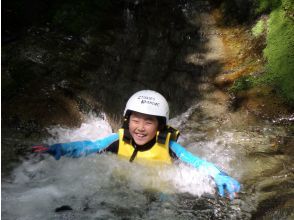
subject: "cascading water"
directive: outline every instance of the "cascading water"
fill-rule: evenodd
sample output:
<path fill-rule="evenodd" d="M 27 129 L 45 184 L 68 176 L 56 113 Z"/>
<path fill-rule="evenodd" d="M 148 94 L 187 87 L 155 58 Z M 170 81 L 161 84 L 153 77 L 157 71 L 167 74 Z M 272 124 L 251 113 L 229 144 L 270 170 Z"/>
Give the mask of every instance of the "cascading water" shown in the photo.
<path fill-rule="evenodd" d="M 270 123 L 266 124 L 262 121 L 250 121 L 248 116 L 241 118 L 239 113 L 234 113 L 215 111 L 216 103 L 206 100 L 202 100 L 190 108 L 184 113 L 170 120 L 170 124 L 183 130 L 179 140 L 191 152 L 213 162 L 242 183 L 242 191 L 237 199 L 230 201 L 216 197 L 214 185 L 201 170 L 197 170 L 180 163 L 176 163 L 171 166 L 162 166 L 131 163 L 112 154 L 96 154 L 77 159 L 63 158 L 58 161 L 47 155 L 32 155 L 25 159 L 22 164 L 15 169 L 9 179 L 5 179 L 2 183 L 2 219 L 152 219 L 192 219 L 196 218 L 207 219 L 250 219 L 252 214 L 255 210 L 259 199 L 263 194 L 262 190 L 255 192 L 256 188 L 262 189 L 262 184 L 270 184 L 266 173 L 273 169 L 279 170 L 272 181 L 291 181 L 291 172 L 283 171 L 282 166 L 286 166 L 287 158 L 281 156 L 277 158 L 267 154 L 271 147 L 271 137 L 285 135 L 284 127 L 274 126 Z M 80 128 L 74 129 L 64 128 L 59 126 L 47 128 L 52 137 L 43 141 L 47 143 L 68 142 L 88 139 L 95 140 L 111 134 L 112 130 L 106 119 L 106 115 L 96 116 L 90 114 Z M 257 182 L 251 186 L 250 182 L 261 181 L 261 187 Z M 281 217 L 284 213 L 276 215 Z"/>
<path fill-rule="evenodd" d="M 62 63 L 57 65 L 57 74 L 49 75 L 51 84 L 41 90 L 41 99 L 34 99 L 38 101 L 43 100 L 44 96 L 51 100 L 45 107 L 54 112 L 52 97 L 57 94 L 57 104 L 63 100 L 69 101 L 70 108 L 60 108 L 57 116 L 68 117 L 67 109 L 74 109 L 70 97 L 75 97 L 84 111 L 93 108 L 104 110 L 111 120 L 107 121 L 105 115 L 96 116 L 89 113 L 79 128 L 68 128 L 57 126 L 48 128 L 49 137 L 43 138 L 43 142 L 48 144 L 88 139 L 93 140 L 106 136 L 119 126 L 114 121 L 121 118 L 117 112 L 130 93 L 143 87 L 163 91 L 171 103 L 171 110 L 174 117 L 169 123 L 181 131 L 179 142 L 193 153 L 214 163 L 230 175 L 240 181 L 242 188 L 239 198 L 231 201 L 216 196 L 213 182 L 202 172 L 179 163 L 169 166 L 159 166 L 130 163 L 111 154 L 91 155 L 80 159 L 63 158 L 58 161 L 48 155 L 29 155 L 23 159 L 9 175 L 2 178 L 2 219 L 16 219 L 249 219 L 264 216 L 270 219 L 285 219 L 293 217 L 293 152 L 287 148 L 287 141 L 291 143 L 291 134 L 287 127 L 279 123 L 294 120 L 282 118 L 271 121 L 256 117 L 245 110 L 233 112 L 227 108 L 229 100 L 226 94 L 216 89 L 211 83 L 210 75 L 217 73 L 219 64 L 223 54 L 220 40 L 213 26 L 213 20 L 206 10 L 209 5 L 207 1 L 181 1 L 160 5 L 162 1 L 156 1 L 156 7 L 151 5 L 155 1 L 137 1 L 126 8 L 123 14 L 126 24 L 123 30 L 111 30 L 90 37 L 101 44 L 86 52 L 91 60 L 90 69 L 81 69 L 81 74 L 67 76 Z M 37 137 L 24 144 L 27 139 L 8 131 L 4 138 L 5 150 L 22 143 L 27 149 L 36 141 Z M 79 46 L 74 54 L 65 43 L 52 57 L 63 59 L 61 51 L 70 51 L 69 55 L 78 54 L 78 61 L 85 46 Z M 46 62 L 39 62 L 41 53 L 36 53 L 38 46 L 34 44 L 32 52 L 26 59 L 45 66 Z M 96 63 L 99 57 L 93 56 L 102 51 L 104 61 L 101 65 Z M 70 111 L 69 122 L 81 115 Z M 86 90 L 75 85 L 86 85 Z M 47 63 L 50 67 L 56 60 Z M 40 103 L 33 103 L 34 109 Z M 171 6 L 165 10 L 159 8 Z M 90 48 L 89 42 L 83 41 Z M 47 41 L 39 43 L 47 45 Z M 29 138 L 30 129 L 26 134 Z M 47 38 L 52 37 L 50 32 Z M 55 83 L 56 76 L 59 81 Z"/>
<path fill-rule="evenodd" d="M 162 218 L 177 219 L 182 219 L 186 216 L 201 216 L 208 219 L 212 216 L 241 216 L 240 212 L 233 209 L 229 204 L 225 204 L 227 212 L 220 210 L 216 211 L 215 208 L 225 202 L 213 198 L 214 186 L 210 179 L 203 173 L 183 164 L 166 165 L 162 166 L 131 163 L 114 155 L 107 154 L 103 155 L 96 154 L 83 158 L 75 159 L 63 158 L 58 161 L 47 155 L 41 156 L 34 155 L 27 159 L 17 168 L 13 172 L 11 178 L 2 183 L 2 218 L 7 219 L 85 219 L 89 218 L 108 219 L 118 219 L 122 218 L 135 219 L 158 219 Z M 111 133 L 111 128 L 106 120 L 92 115 L 77 129 L 68 129 L 60 127 L 55 127 L 48 129 L 53 138 L 43 141 L 50 143 L 74 141 L 87 139 L 92 140 L 101 138 Z M 202 209 L 194 210 L 189 206 L 198 206 L 200 201 Z"/>

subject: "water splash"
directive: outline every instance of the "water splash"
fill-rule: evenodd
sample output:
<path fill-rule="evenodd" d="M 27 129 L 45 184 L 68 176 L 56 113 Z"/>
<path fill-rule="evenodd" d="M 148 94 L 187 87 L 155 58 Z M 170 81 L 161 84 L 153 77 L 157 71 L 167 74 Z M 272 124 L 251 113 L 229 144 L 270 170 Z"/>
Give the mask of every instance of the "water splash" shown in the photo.
<path fill-rule="evenodd" d="M 57 143 L 78 141 L 85 140 L 92 140 L 92 141 L 105 137 L 110 134 L 112 133 L 112 129 L 109 123 L 106 119 L 106 115 L 103 113 L 99 117 L 92 113 L 91 113 L 86 116 L 86 117 L 84 121 L 79 128 L 65 128 L 60 126 L 56 126 L 48 128 L 48 133 L 52 135 L 52 137 L 45 141 L 49 144 Z"/>
<path fill-rule="evenodd" d="M 133 208 L 141 209 L 150 203 L 150 196 L 155 196 L 160 204 L 163 199 L 170 198 L 179 193 L 187 193 L 199 197 L 205 193 L 214 194 L 214 187 L 205 174 L 190 167 L 182 164 L 166 165 L 149 165 L 138 163 L 131 163 L 116 156 L 111 154 L 104 154 L 102 155 L 91 155 L 87 157 L 78 159 L 66 158 L 56 161 L 50 155 L 41 156 L 31 156 L 23 161 L 23 163 L 13 171 L 10 180 L 4 180 L 2 184 L 2 216 L 6 219 L 53 219 L 55 218 L 64 219 L 59 216 L 66 216 L 70 219 L 76 219 L 80 216 L 92 218 L 99 216 L 104 218 L 109 217 L 115 218 L 114 207 L 130 212 Z M 105 117 L 99 117 L 90 114 L 81 127 L 75 129 L 63 128 L 58 126 L 47 129 L 53 137 L 45 141 L 49 143 L 73 141 L 89 139 L 93 140 L 104 137 L 111 133 L 111 128 Z M 71 208 L 59 214 L 56 210 L 61 210 L 63 206 Z M 138 209 L 138 214 L 142 215 Z"/>

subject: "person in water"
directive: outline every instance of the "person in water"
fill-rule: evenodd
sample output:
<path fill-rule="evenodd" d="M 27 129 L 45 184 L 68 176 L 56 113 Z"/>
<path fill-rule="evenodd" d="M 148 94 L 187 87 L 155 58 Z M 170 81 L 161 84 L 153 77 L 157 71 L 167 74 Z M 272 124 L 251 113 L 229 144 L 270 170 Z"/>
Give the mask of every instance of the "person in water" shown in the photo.
<path fill-rule="evenodd" d="M 156 91 L 148 90 L 142 90 L 132 95 L 127 102 L 124 112 L 124 120 L 122 128 L 116 133 L 102 139 L 95 141 L 81 141 L 66 143 L 59 143 L 48 146 L 44 145 L 34 146 L 33 148 L 34 152 L 43 152 L 48 153 L 54 156 L 57 161 L 61 156 L 74 157 L 74 158 L 88 155 L 93 153 L 112 152 L 121 156 L 129 159 L 130 162 L 138 160 L 146 160 L 165 163 L 171 163 L 177 159 L 196 168 L 204 170 L 207 174 L 213 178 L 218 189 L 219 195 L 224 196 L 229 196 L 232 200 L 240 190 L 240 185 L 238 181 L 231 177 L 213 164 L 194 155 L 188 151 L 177 142 L 179 131 L 167 125 L 169 118 L 169 107 L 168 103 L 164 97 Z"/>

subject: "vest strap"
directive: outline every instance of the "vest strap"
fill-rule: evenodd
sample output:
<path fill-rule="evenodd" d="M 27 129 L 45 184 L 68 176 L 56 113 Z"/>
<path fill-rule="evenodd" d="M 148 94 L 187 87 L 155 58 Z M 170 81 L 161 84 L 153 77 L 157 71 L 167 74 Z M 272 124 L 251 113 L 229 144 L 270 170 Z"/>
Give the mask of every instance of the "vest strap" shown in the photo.
<path fill-rule="evenodd" d="M 136 146 L 131 156 L 129 161 L 132 162 L 135 158 L 138 152 L 138 148 L 137 150 Z"/>
<path fill-rule="evenodd" d="M 162 162 L 171 164 L 171 157 L 169 149 L 169 139 L 170 135 L 168 132 L 167 139 L 164 144 L 161 144 L 157 142 L 157 138 L 159 134 L 159 131 L 157 134 L 155 138 L 145 146 L 136 146 L 131 143 L 133 142 L 132 138 L 130 142 L 124 141 L 124 134 L 126 130 L 122 129 L 119 129 L 119 142 L 118 155 L 126 157 L 130 162 L 143 159 L 148 159 L 154 161 Z"/>
<path fill-rule="evenodd" d="M 168 133 L 172 134 L 170 135 L 170 139 L 174 141 L 178 141 L 177 140 L 180 134 L 179 131 L 170 126 L 166 126 L 163 130 L 159 132 L 157 140 L 158 143 L 165 144 Z"/>
<path fill-rule="evenodd" d="M 157 139 L 157 142 L 161 144 L 165 144 L 168 133 L 168 131 L 169 130 L 165 129 L 164 130 L 159 132 Z"/>

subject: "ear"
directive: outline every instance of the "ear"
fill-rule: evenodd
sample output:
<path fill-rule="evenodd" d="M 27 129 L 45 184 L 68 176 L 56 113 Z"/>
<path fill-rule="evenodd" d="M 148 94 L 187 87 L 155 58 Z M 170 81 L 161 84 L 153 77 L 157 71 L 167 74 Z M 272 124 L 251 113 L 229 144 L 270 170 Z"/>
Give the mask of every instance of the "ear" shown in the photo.
<path fill-rule="evenodd" d="M 124 117 L 123 122 L 122 128 L 127 129 L 129 128 L 129 116 L 128 118 Z"/>
<path fill-rule="evenodd" d="M 123 119 L 123 123 L 122 128 L 127 129 L 129 128 L 129 119 L 132 112 L 133 111 L 128 110 L 127 111 Z"/>

